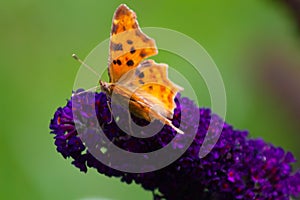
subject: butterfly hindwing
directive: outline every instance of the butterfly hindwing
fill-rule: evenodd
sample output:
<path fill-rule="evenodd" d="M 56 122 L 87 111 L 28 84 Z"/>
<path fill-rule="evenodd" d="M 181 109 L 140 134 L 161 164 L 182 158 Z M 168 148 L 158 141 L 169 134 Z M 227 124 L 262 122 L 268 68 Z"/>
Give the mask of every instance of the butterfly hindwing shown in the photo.
<path fill-rule="evenodd" d="M 136 17 L 135 13 L 126 6 L 122 4 L 117 9 L 114 16 L 110 40 L 109 70 L 110 82 L 114 83 L 118 81 L 121 77 L 123 75 L 130 70 L 136 68 L 141 62 L 141 61 L 150 56 L 157 54 L 157 50 L 156 45 L 154 40 L 148 37 L 143 33 L 139 27 Z"/>
<path fill-rule="evenodd" d="M 151 60 L 146 60 L 139 65 L 134 71 L 134 73 L 130 79 L 124 81 L 124 85 L 132 91 L 136 95 L 144 99 L 148 104 L 152 106 L 156 106 L 156 109 L 164 116 L 171 119 L 173 115 L 173 111 L 176 106 L 174 99 L 178 91 L 184 90 L 178 86 L 168 79 L 168 73 L 167 75 L 168 66 L 165 64 L 158 64 Z"/>

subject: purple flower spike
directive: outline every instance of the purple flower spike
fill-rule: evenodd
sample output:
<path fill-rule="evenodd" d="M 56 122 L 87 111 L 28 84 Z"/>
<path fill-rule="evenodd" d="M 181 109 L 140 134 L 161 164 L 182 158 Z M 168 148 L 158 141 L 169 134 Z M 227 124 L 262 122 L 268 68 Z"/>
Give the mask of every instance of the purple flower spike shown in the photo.
<path fill-rule="evenodd" d="M 261 139 L 249 139 L 247 131 L 236 130 L 228 124 L 224 123 L 220 138 L 206 157 L 200 159 L 199 154 L 200 148 L 206 136 L 214 138 L 219 130 L 216 125 L 223 121 L 216 115 L 211 113 L 210 109 L 197 108 L 191 100 L 177 96 L 176 101 L 177 107 L 174 112 L 173 124 L 177 126 L 180 122 L 180 118 L 183 113 L 199 112 L 200 116 L 197 131 L 192 143 L 184 153 L 171 164 L 158 170 L 144 173 L 133 173 L 123 172 L 104 164 L 95 158 L 90 151 L 94 148 L 100 148 L 100 155 L 109 159 L 110 154 L 106 151 L 109 146 L 103 142 L 103 135 L 97 134 L 97 128 L 101 127 L 105 135 L 113 144 L 126 151 L 138 153 L 153 152 L 166 146 L 175 138 L 176 132 L 166 125 L 155 135 L 147 138 L 139 138 L 128 135 L 119 128 L 111 115 L 105 93 L 95 93 L 87 92 L 72 97 L 64 108 L 58 108 L 50 124 L 51 133 L 55 135 L 55 145 L 64 158 L 72 157 L 72 164 L 82 171 L 87 172 L 88 168 L 94 168 L 100 173 L 110 177 L 120 177 L 122 182 L 129 184 L 133 182 L 140 184 L 145 189 L 153 192 L 153 199 L 158 200 L 164 199 L 173 200 L 179 199 L 184 200 L 226 200 L 230 199 L 261 200 L 288 200 L 292 197 L 300 196 L 300 170 L 293 172 L 291 164 L 296 161 L 291 153 L 267 143 Z M 189 133 L 190 127 L 195 123 L 191 117 L 189 125 L 182 125 L 185 134 L 180 137 L 185 139 L 191 137 Z M 184 144 L 179 140 L 172 145 L 173 150 L 181 150 Z M 147 125 L 145 121 L 132 116 L 134 122 L 140 125 Z M 92 123 L 90 119 L 96 113 L 99 124 Z M 120 158 L 120 165 L 130 165 L 133 163 L 127 163 L 125 158 Z M 79 112 L 81 117 L 74 119 L 74 112 Z M 207 131 L 209 126 L 213 126 L 209 135 Z M 79 130 L 85 134 L 79 136 Z M 122 121 L 122 116 L 117 120 Z M 90 127 L 86 132 L 85 127 Z M 156 126 L 162 126 L 158 122 Z M 150 164 L 149 169 L 154 168 Z"/>

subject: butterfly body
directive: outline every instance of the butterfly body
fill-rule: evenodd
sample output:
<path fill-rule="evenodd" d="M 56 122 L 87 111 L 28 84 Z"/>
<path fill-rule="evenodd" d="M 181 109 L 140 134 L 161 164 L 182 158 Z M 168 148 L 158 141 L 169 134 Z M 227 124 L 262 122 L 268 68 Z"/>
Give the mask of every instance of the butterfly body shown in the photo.
<path fill-rule="evenodd" d="M 129 108 L 130 113 L 131 113 L 137 117 L 144 119 L 149 122 L 151 122 L 153 118 L 154 119 L 160 120 L 163 124 L 166 124 L 170 126 L 179 133 L 183 134 L 183 132 L 172 124 L 171 120 L 166 117 L 165 116 L 164 109 L 158 107 L 155 109 L 152 107 L 156 105 L 155 103 L 141 97 L 133 93 L 125 87 L 113 83 L 109 83 L 101 81 L 100 82 L 101 90 L 106 93 L 107 96 L 115 98 L 119 105 L 123 106 L 125 108 Z"/>
<path fill-rule="evenodd" d="M 101 90 L 104 91 L 109 98 L 114 98 L 114 100 L 118 102 L 118 104 L 124 107 L 124 108 L 128 108 L 129 106 L 129 111 L 133 114 L 138 117 L 147 120 L 149 123 L 151 120 L 150 114 L 154 115 L 151 112 L 151 105 L 148 103 L 142 98 L 141 98 L 134 94 L 129 90 L 125 87 L 112 83 L 112 84 L 100 81 L 100 86 L 101 84 Z M 139 112 L 142 110 L 144 112 Z"/>
<path fill-rule="evenodd" d="M 166 64 L 159 64 L 151 60 L 144 60 L 148 57 L 157 54 L 157 48 L 154 40 L 150 38 L 141 31 L 137 22 L 135 13 L 122 3 L 116 10 L 113 20 L 112 30 L 110 38 L 110 48 L 109 65 L 108 70 L 110 81 L 109 83 L 100 80 L 100 84 L 101 90 L 105 92 L 110 98 L 116 98 L 119 104 L 124 107 L 129 109 L 132 114 L 149 122 L 153 119 L 157 119 L 163 123 L 169 125 L 179 133 L 184 133 L 172 124 L 171 120 L 173 117 L 173 111 L 176 106 L 174 99 L 177 92 L 183 89 L 172 82 L 168 79 L 167 71 L 168 67 Z"/>

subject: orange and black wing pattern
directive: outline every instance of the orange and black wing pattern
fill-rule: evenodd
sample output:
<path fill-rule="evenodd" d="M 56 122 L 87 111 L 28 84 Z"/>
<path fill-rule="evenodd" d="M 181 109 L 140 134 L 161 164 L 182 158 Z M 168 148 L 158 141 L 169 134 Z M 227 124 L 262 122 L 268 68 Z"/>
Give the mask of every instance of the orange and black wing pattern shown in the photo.
<path fill-rule="evenodd" d="M 112 29 L 110 39 L 110 48 L 109 65 L 108 70 L 109 72 L 110 82 L 113 83 L 117 82 L 124 74 L 131 70 L 135 68 L 146 58 L 153 55 L 157 54 L 157 50 L 156 45 L 154 40 L 150 38 L 142 32 L 138 24 L 135 13 L 126 6 L 127 5 L 121 4 L 117 9 L 114 15 L 112 25 Z"/>

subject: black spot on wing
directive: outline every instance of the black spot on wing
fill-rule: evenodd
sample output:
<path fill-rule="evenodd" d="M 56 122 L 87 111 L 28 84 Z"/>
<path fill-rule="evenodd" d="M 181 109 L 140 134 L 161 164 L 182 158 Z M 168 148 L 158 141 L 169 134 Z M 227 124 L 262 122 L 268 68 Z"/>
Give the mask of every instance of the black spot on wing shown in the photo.
<path fill-rule="evenodd" d="M 134 62 L 132 60 L 128 60 L 126 64 L 128 67 L 129 65 L 129 67 L 134 65 Z"/>
<path fill-rule="evenodd" d="M 136 51 L 133 46 L 132 48 L 131 46 L 130 53 L 133 54 L 136 52 Z"/>
<path fill-rule="evenodd" d="M 117 44 L 112 42 L 111 45 L 112 50 L 115 51 L 122 51 L 123 49 L 123 47 L 121 43 L 117 43 Z"/>
<path fill-rule="evenodd" d="M 139 80 L 140 85 L 141 84 L 144 84 L 145 82 L 141 80 Z"/>
<path fill-rule="evenodd" d="M 143 51 L 140 52 L 140 57 L 144 58 L 147 54 Z"/>
<path fill-rule="evenodd" d="M 144 73 L 142 72 L 141 73 L 140 72 L 138 76 L 140 77 L 138 78 L 144 78 Z"/>
<path fill-rule="evenodd" d="M 122 63 L 119 59 L 115 62 L 119 65 L 123 64 Z"/>
<path fill-rule="evenodd" d="M 127 40 L 128 45 L 129 44 L 133 44 L 133 41 L 131 40 Z"/>

